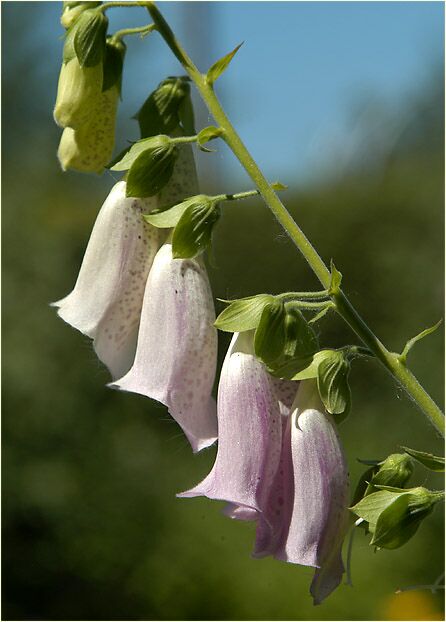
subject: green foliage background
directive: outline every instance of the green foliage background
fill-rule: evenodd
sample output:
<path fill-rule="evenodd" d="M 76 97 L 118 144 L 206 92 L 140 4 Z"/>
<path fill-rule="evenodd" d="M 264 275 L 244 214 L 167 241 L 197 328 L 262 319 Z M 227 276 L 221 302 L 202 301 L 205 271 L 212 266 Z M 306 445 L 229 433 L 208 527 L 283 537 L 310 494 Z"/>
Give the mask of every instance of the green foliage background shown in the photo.
<path fill-rule="evenodd" d="M 107 172 L 102 180 L 59 172 L 55 155 L 59 134 L 46 108 L 39 103 L 39 94 L 54 88 L 56 75 L 42 80 L 25 55 L 18 54 L 18 40 L 26 38 L 26 22 L 14 31 L 11 10 L 3 39 L 4 74 L 3 131 L 3 580 L 3 619 L 113 620 L 182 619 L 358 620 L 386 618 L 386 602 L 398 587 L 434 581 L 443 568 L 443 514 L 439 506 L 412 541 L 400 550 L 375 553 L 359 533 L 353 555 L 354 589 L 343 586 L 316 610 L 307 592 L 312 570 L 269 560 L 250 559 L 255 526 L 230 521 L 220 513 L 220 504 L 203 499 L 177 500 L 174 495 L 202 479 L 212 465 L 215 448 L 193 457 L 186 441 L 163 407 L 139 396 L 111 391 L 105 385 L 110 379 L 95 357 L 88 340 L 58 319 L 49 302 L 67 294 L 73 284 L 95 216 L 113 181 Z M 390 348 L 400 350 L 407 339 L 443 316 L 443 96 L 440 71 L 430 85 L 421 85 L 419 97 L 403 105 L 409 122 L 392 150 L 339 177 L 286 193 L 286 204 L 327 261 L 332 257 L 344 275 L 345 289 L 371 326 Z M 217 228 L 210 276 L 215 296 L 223 298 L 318 287 L 308 268 L 259 200 L 226 210 Z M 381 368 L 371 362 L 359 362 L 352 371 L 353 410 L 340 429 L 350 464 L 353 487 L 363 469 L 355 458 L 380 458 L 397 450 L 398 444 L 441 453 L 442 442 Z M 413 369 L 434 397 L 442 402 L 442 336 L 440 332 L 417 345 L 409 359 Z M 322 322 L 322 344 L 336 346 L 355 339 L 346 327 L 334 318 Z M 412 481 L 439 489 L 443 479 L 419 468 Z M 227 335 L 221 335 L 220 361 L 228 343 Z M 441 608 L 441 597 L 432 597 L 432 607 Z"/>

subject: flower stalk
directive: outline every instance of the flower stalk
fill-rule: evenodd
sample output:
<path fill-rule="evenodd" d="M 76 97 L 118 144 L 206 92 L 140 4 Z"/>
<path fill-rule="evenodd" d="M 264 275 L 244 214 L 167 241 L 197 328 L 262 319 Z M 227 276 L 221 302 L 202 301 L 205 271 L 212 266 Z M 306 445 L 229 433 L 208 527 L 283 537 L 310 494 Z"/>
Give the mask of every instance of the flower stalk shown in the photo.
<path fill-rule="evenodd" d="M 158 31 L 196 86 L 205 104 L 217 123 L 221 132 L 220 136 L 228 145 L 255 185 L 267 205 L 305 259 L 325 289 L 329 289 L 331 284 L 331 272 L 304 233 L 289 213 L 247 149 L 227 116 L 214 91 L 213 85 L 208 82 L 206 75 L 201 74 L 193 62 L 184 50 L 155 4 L 151 2 L 130 3 L 116 3 L 115 6 L 146 6 Z M 410 398 L 426 416 L 438 432 L 444 436 L 444 414 L 401 359 L 399 355 L 388 350 L 368 326 L 353 306 L 343 291 L 338 287 L 330 296 L 336 311 L 352 329 L 398 383 Z M 101 8 L 108 8 L 109 2 Z"/>

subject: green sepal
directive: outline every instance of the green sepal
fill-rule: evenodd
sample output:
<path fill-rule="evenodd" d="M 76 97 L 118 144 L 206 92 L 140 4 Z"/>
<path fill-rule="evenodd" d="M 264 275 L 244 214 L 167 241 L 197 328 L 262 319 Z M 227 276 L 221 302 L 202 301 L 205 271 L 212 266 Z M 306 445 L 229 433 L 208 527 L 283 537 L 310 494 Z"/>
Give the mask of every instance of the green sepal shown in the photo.
<path fill-rule="evenodd" d="M 150 224 L 159 228 L 171 228 L 175 227 L 188 207 L 195 203 L 200 203 L 202 204 L 209 200 L 209 197 L 205 195 L 197 195 L 166 209 L 154 210 L 143 218 Z"/>
<path fill-rule="evenodd" d="M 284 321 L 285 339 L 283 347 L 279 357 L 267 364 L 269 372 L 275 376 L 288 379 L 292 378 L 295 374 L 304 369 L 312 362 L 313 356 L 319 347 L 317 337 L 294 302 L 286 302 L 284 305 L 285 312 Z"/>
<path fill-rule="evenodd" d="M 203 195 L 205 200 L 192 202 L 183 213 L 175 227 L 172 239 L 172 251 L 174 259 L 181 258 L 193 258 L 205 250 L 210 245 L 213 229 L 220 216 L 220 210 L 217 203 Z"/>
<path fill-rule="evenodd" d="M 309 363 L 306 367 L 294 375 L 291 379 L 294 380 L 306 380 L 316 378 L 318 377 L 318 371 L 319 365 L 324 358 L 330 357 L 333 350 L 321 350 L 313 354 Z"/>
<path fill-rule="evenodd" d="M 410 456 L 420 463 L 425 467 L 432 471 L 437 472 L 445 472 L 445 458 L 436 456 L 432 454 L 425 452 L 418 451 L 407 447 L 401 446 L 401 450 L 402 449 Z"/>
<path fill-rule="evenodd" d="M 267 294 L 258 294 L 258 295 L 232 301 L 226 309 L 219 315 L 214 324 L 220 330 L 230 332 L 242 332 L 257 328 L 259 322 L 264 308 L 268 304 L 274 300 L 274 296 Z"/>
<path fill-rule="evenodd" d="M 106 91 L 116 85 L 118 86 L 119 95 L 121 92 L 123 67 L 126 50 L 126 46 L 124 42 L 119 40 L 119 41 L 108 38 L 106 44 L 105 56 L 103 66 L 103 81 L 102 92 Z"/>
<path fill-rule="evenodd" d="M 126 196 L 141 198 L 152 196 L 159 193 L 162 188 L 167 184 L 173 173 L 174 166 L 177 156 L 177 148 L 170 143 L 169 146 L 145 150 L 135 159 L 130 168 L 128 173 L 126 187 Z"/>
<path fill-rule="evenodd" d="M 62 6 L 63 6 L 62 14 L 60 20 L 62 26 L 66 29 L 68 29 L 72 27 L 79 17 L 85 10 L 94 8 L 102 4 L 102 2 L 86 1 L 76 2 L 64 1 Z"/>
<path fill-rule="evenodd" d="M 347 415 L 350 409 L 351 403 L 351 395 L 348 380 L 348 376 L 350 369 L 350 365 L 346 360 L 342 351 L 332 351 L 331 356 L 327 356 L 323 358 L 318 367 L 318 388 L 321 399 L 326 409 L 330 414 L 337 415 Z"/>
<path fill-rule="evenodd" d="M 275 361 L 279 358 L 283 351 L 285 344 L 286 337 L 285 326 L 285 304 L 280 300 L 275 299 L 264 307 L 261 317 L 254 336 L 254 347 L 256 356 L 268 367 L 273 366 Z"/>
<path fill-rule="evenodd" d="M 204 128 L 198 133 L 197 138 L 197 143 L 199 147 L 202 151 L 208 152 L 212 152 L 213 150 L 203 147 L 203 145 L 213 139 L 215 139 L 221 136 L 223 132 L 223 129 L 213 126 L 209 126 Z"/>
<path fill-rule="evenodd" d="M 162 135 L 143 139 L 132 144 L 128 149 L 124 150 L 122 158 L 111 166 L 109 170 L 118 171 L 128 170 L 142 153 L 146 151 L 155 151 L 162 150 L 169 151 L 172 147 L 169 137 Z"/>
<path fill-rule="evenodd" d="M 330 263 L 331 271 L 331 278 L 330 285 L 328 289 L 328 293 L 330 296 L 339 293 L 340 287 L 342 280 L 342 274 L 337 270 L 332 259 Z"/>
<path fill-rule="evenodd" d="M 404 488 L 413 473 L 413 465 L 410 457 L 404 454 L 392 454 L 382 461 L 366 461 L 367 464 L 373 463 L 371 467 L 362 475 L 357 485 L 353 499 L 353 503 L 357 503 L 362 498 L 376 491 L 376 487 L 381 486 L 388 486 Z"/>
<path fill-rule="evenodd" d="M 208 71 L 206 77 L 206 82 L 211 86 L 227 68 L 230 63 L 237 52 L 243 44 L 243 42 L 235 48 L 231 52 L 224 56 L 214 63 Z"/>
<path fill-rule="evenodd" d="M 143 138 L 154 136 L 158 134 L 171 134 L 180 126 L 180 107 L 187 98 L 191 108 L 189 78 L 185 77 L 170 77 L 160 83 L 156 89 L 151 93 L 135 116 L 139 124 L 141 136 Z M 186 122 L 190 127 L 191 119 L 191 113 L 189 109 L 189 117 Z M 193 112 L 192 114 L 192 126 L 193 124 Z M 187 134 L 186 127 L 183 126 Z"/>
<path fill-rule="evenodd" d="M 74 33 L 73 46 L 81 67 L 92 67 L 103 61 L 105 54 L 106 40 L 106 36 L 108 25 L 108 20 L 102 11 L 94 9 L 86 9 L 79 17 L 73 26 Z"/>

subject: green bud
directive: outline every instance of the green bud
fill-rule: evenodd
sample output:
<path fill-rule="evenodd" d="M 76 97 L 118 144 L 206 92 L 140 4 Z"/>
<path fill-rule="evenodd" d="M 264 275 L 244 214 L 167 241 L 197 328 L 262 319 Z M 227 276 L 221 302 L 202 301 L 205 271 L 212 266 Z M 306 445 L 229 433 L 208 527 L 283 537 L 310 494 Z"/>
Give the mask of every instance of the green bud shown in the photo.
<path fill-rule="evenodd" d="M 346 416 L 350 410 L 351 402 L 351 396 L 348 381 L 348 376 L 350 369 L 350 365 L 344 356 L 343 352 L 333 350 L 330 355 L 325 356 L 318 365 L 318 387 L 321 399 L 327 411 L 331 414 L 342 415 Z"/>
<path fill-rule="evenodd" d="M 126 192 L 127 196 L 132 197 L 142 198 L 155 195 L 167 184 L 172 175 L 178 151 L 174 144 L 171 142 L 167 136 L 157 136 L 152 139 L 148 139 L 147 143 L 151 141 L 150 145 L 140 148 L 139 153 L 130 165 L 127 179 Z M 114 166 L 112 170 L 123 170 L 122 166 L 125 158 L 130 159 L 131 151 L 135 155 L 138 143 L 137 142 L 119 164 Z M 147 141 L 140 141 L 143 143 Z"/>
<path fill-rule="evenodd" d="M 273 366 L 277 359 L 281 356 L 285 346 L 286 337 L 285 322 L 285 306 L 282 301 L 275 299 L 264 307 L 260 320 L 255 333 L 254 342 L 255 354 L 268 368 Z"/>
<path fill-rule="evenodd" d="M 404 454 L 390 454 L 384 461 L 378 462 L 366 471 L 361 477 L 359 481 L 353 497 L 353 503 L 357 503 L 360 499 L 376 491 L 375 485 L 385 485 L 402 488 L 406 485 L 413 472 L 413 465 L 410 457 Z"/>
<path fill-rule="evenodd" d="M 254 329 L 258 326 L 263 311 L 266 305 L 273 301 L 274 297 L 268 294 L 261 294 L 249 297 L 232 301 L 229 305 L 218 317 L 214 324 L 219 330 L 230 332 L 242 332 Z"/>
<path fill-rule="evenodd" d="M 103 69 L 101 64 L 91 67 L 81 67 L 77 58 L 75 56 L 62 65 L 59 78 L 57 96 L 54 111 L 55 122 L 61 127 L 68 127 L 77 129 L 87 121 L 93 109 L 100 105 L 101 100 L 103 77 Z"/>
<path fill-rule="evenodd" d="M 149 96 L 135 117 L 138 121 L 142 138 L 153 136 L 160 134 L 170 134 L 180 126 L 180 113 L 184 123 L 183 128 L 186 133 L 195 133 L 190 131 L 194 124 L 192 107 L 190 101 L 190 85 L 187 77 L 169 77 L 161 83 Z M 185 100 L 189 102 L 185 106 Z"/>
<path fill-rule="evenodd" d="M 371 544 L 380 548 L 393 549 L 398 548 L 407 542 L 416 532 L 422 520 L 431 513 L 435 504 L 444 498 L 444 493 L 431 491 L 421 487 L 406 489 L 392 488 L 380 490 L 365 497 L 350 510 L 368 522 L 368 527 L 373 536 Z"/>
<path fill-rule="evenodd" d="M 82 2 L 78 2 L 65 1 L 63 4 L 63 11 L 60 20 L 62 26 L 66 29 L 71 28 L 78 18 L 85 10 L 94 8 L 102 4 L 100 2 L 86 1 Z"/>
<path fill-rule="evenodd" d="M 63 170 L 71 169 L 83 172 L 95 172 L 100 173 L 109 161 L 113 152 L 115 136 L 115 125 L 119 93 L 118 86 L 117 85 L 102 93 L 96 103 L 90 110 L 90 114 L 87 121 L 77 129 L 67 127 L 63 132 L 58 151 L 58 156 Z"/>
<path fill-rule="evenodd" d="M 172 241 L 173 258 L 191 258 L 195 257 L 202 252 L 210 245 L 213 229 L 220 216 L 220 211 L 217 203 L 209 198 L 210 197 L 196 197 L 190 204 L 184 212 L 174 230 Z"/>

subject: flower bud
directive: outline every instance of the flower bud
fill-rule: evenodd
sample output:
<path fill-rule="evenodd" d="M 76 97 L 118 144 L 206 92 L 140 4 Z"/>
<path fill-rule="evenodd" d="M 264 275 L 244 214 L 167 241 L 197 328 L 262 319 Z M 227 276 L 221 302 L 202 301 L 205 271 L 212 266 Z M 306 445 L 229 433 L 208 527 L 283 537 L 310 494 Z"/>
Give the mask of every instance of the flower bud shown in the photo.
<path fill-rule="evenodd" d="M 90 110 L 90 115 L 88 119 L 83 125 L 76 129 L 67 126 L 63 132 L 58 151 L 58 157 L 63 170 L 71 169 L 83 172 L 92 172 L 101 173 L 106 164 L 110 161 L 114 147 L 115 137 L 115 125 L 119 95 L 118 84 L 101 94 L 100 98 Z"/>
<path fill-rule="evenodd" d="M 63 2 L 63 11 L 60 20 L 61 24 L 65 29 L 69 29 L 76 21 L 79 16 L 87 9 L 91 9 L 99 6 L 101 2 L 86 1 L 82 2 L 71 1 Z"/>
<path fill-rule="evenodd" d="M 103 78 L 103 64 L 99 63 L 92 67 L 81 67 L 76 55 L 63 64 L 60 72 L 57 95 L 54 111 L 54 120 L 60 127 L 77 129 L 87 122 L 92 111 L 101 101 Z"/>

